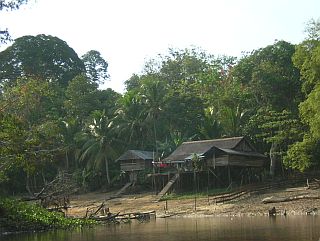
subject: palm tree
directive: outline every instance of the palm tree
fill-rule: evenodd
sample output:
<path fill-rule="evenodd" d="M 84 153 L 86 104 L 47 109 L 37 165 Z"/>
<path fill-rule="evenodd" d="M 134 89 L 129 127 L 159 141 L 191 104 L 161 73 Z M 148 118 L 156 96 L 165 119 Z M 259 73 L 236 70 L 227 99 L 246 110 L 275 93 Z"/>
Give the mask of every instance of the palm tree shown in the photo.
<path fill-rule="evenodd" d="M 116 157 L 116 152 L 114 148 L 115 140 L 115 135 L 113 129 L 113 121 L 106 116 L 104 111 L 95 111 L 93 114 L 93 123 L 89 126 L 90 132 L 85 134 L 84 135 L 85 139 L 80 156 L 79 160 L 86 162 L 86 168 L 90 170 L 101 170 L 102 166 L 105 165 L 105 168 L 108 185 L 111 183 L 109 171 L 109 161 Z"/>
<path fill-rule="evenodd" d="M 63 138 L 66 162 L 65 165 L 67 171 L 70 167 L 70 157 L 74 157 L 75 152 L 77 148 L 75 137 L 80 133 L 81 129 L 79 121 L 75 118 L 73 118 L 66 121 L 62 121 L 60 124 L 60 128 L 61 132 Z"/>
<path fill-rule="evenodd" d="M 223 127 L 224 131 L 224 133 L 228 136 L 238 136 L 242 134 L 242 127 L 245 119 L 249 113 L 250 112 L 246 109 L 242 109 L 240 105 L 238 104 L 237 106 L 231 107 L 226 106 L 226 107 L 220 109 L 222 109 L 220 112 L 221 123 Z"/>
<path fill-rule="evenodd" d="M 218 120 L 217 113 L 215 113 L 214 108 L 215 107 L 209 107 L 204 110 L 205 112 L 204 118 L 199 129 L 201 139 L 211 139 L 218 138 L 222 136 L 222 127 L 220 121 Z"/>
<path fill-rule="evenodd" d="M 151 76 L 153 75 L 146 77 L 142 82 L 142 89 L 140 95 L 144 104 L 145 108 L 145 112 L 147 113 L 146 120 L 150 120 L 152 122 L 154 138 L 154 144 L 156 152 L 156 156 L 158 154 L 157 139 L 157 123 L 164 106 L 165 100 L 166 89 L 163 83 L 157 76 Z"/>
<path fill-rule="evenodd" d="M 122 97 L 121 101 L 120 108 L 116 110 L 115 115 L 116 115 L 114 121 L 119 135 L 121 139 L 126 140 L 127 146 L 131 146 L 135 148 L 144 148 L 147 138 L 148 130 L 148 126 L 146 120 L 146 114 L 143 108 L 144 108 L 139 97 L 138 97 L 136 93 L 129 91 Z"/>

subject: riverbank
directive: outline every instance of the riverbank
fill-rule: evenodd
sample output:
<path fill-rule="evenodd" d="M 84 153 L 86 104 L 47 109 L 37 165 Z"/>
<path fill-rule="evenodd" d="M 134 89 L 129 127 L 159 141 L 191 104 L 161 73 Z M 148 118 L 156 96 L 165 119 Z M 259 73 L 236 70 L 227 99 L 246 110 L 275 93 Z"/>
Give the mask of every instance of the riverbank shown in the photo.
<path fill-rule="evenodd" d="M 318 209 L 320 209 L 320 199 L 301 199 L 276 203 L 271 203 L 265 204 L 261 201 L 271 197 L 277 199 L 296 197 L 305 197 L 310 196 L 315 197 L 320 196 L 320 189 L 306 189 L 303 187 L 272 189 L 262 192 L 248 194 L 237 199 L 223 203 L 215 203 L 213 197 L 203 197 L 169 200 L 165 201 L 155 202 L 155 197 L 153 193 L 145 193 L 133 195 L 127 195 L 109 200 L 113 193 L 102 193 L 100 192 L 71 196 L 71 207 L 68 211 L 68 216 L 81 217 L 85 216 L 87 208 L 94 208 L 100 205 L 103 201 L 112 213 L 124 213 L 145 212 L 153 210 L 156 211 L 158 217 L 171 216 L 235 216 L 261 216 L 268 215 L 268 211 L 275 206 L 278 215 L 305 215 L 311 211 L 311 214 L 316 214 Z"/>
<path fill-rule="evenodd" d="M 0 233 L 23 232 L 42 231 L 56 229 L 67 229 L 72 228 L 92 225 L 96 223 L 92 220 L 88 220 L 73 218 L 65 218 L 62 212 L 51 212 L 33 203 L 21 202 L 17 200 L 8 198 L 1 198 L 0 201 Z"/>

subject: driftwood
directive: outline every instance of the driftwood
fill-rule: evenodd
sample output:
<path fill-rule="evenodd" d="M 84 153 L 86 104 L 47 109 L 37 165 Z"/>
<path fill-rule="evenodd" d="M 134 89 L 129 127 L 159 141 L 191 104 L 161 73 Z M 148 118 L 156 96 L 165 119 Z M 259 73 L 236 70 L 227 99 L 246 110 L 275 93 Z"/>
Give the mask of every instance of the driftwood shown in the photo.
<path fill-rule="evenodd" d="M 156 217 L 156 213 L 153 209 L 152 211 L 141 212 L 137 212 L 127 213 L 119 214 L 117 217 L 118 220 L 122 220 L 137 219 L 139 221 L 144 221 L 149 220 L 151 216 L 152 216 Z"/>
<path fill-rule="evenodd" d="M 99 206 L 90 208 L 87 208 L 85 216 L 85 218 L 94 218 L 100 211 L 101 216 L 107 216 L 110 212 L 109 213 L 109 208 L 107 207 L 106 206 L 104 202 L 102 202 Z"/>
<path fill-rule="evenodd" d="M 306 211 L 306 215 L 316 215 L 318 213 L 318 209 L 316 208 L 312 208 Z"/>
<path fill-rule="evenodd" d="M 93 216 L 89 218 L 97 221 L 104 221 L 108 222 L 111 221 L 115 221 L 117 216 L 121 213 L 119 212 L 116 214 L 114 214 L 108 213 L 108 215 L 102 216 Z"/>
<path fill-rule="evenodd" d="M 62 205 L 62 201 L 63 199 L 65 204 L 67 198 L 68 199 L 71 194 L 76 193 L 79 189 L 76 184 L 72 179 L 72 175 L 64 172 L 59 172 L 57 176 L 51 181 L 45 184 L 39 192 L 32 193 L 32 196 L 20 198 L 22 199 L 19 200 L 24 201 L 33 201 L 40 200 L 40 204 L 45 208 L 49 208 L 53 206 L 55 207 L 61 205 Z"/>
<path fill-rule="evenodd" d="M 87 219 L 91 219 L 97 221 L 106 222 L 110 222 L 119 223 L 119 222 L 116 218 L 119 216 L 120 212 L 114 214 L 110 212 L 108 207 L 106 207 L 105 202 L 103 202 L 98 206 L 90 208 L 87 208 L 86 213 L 84 218 Z"/>
<path fill-rule="evenodd" d="M 98 216 L 97 214 L 102 211 L 104 207 L 104 203 L 102 203 L 95 211 L 88 215 L 89 211 L 90 213 L 90 208 L 89 210 L 87 209 L 86 217 L 83 218 L 85 218 L 94 220 L 98 221 L 109 222 L 119 223 L 119 221 L 130 221 L 131 219 L 135 219 L 141 222 L 148 221 L 149 221 L 151 216 L 153 215 L 155 216 L 156 215 L 155 211 L 139 212 L 126 213 L 120 214 L 120 212 L 114 214 L 110 212 L 107 212 L 107 214 Z"/>
<path fill-rule="evenodd" d="M 167 218 L 183 214 L 187 213 L 184 211 L 182 212 L 171 213 L 167 213 L 160 215 L 155 216 L 158 218 Z"/>
<path fill-rule="evenodd" d="M 273 203 L 286 202 L 299 200 L 304 199 L 320 199 L 320 196 L 303 195 L 299 195 L 299 196 L 286 197 L 280 198 L 272 197 L 268 197 L 262 200 L 262 203 L 266 204 L 269 203 Z"/>

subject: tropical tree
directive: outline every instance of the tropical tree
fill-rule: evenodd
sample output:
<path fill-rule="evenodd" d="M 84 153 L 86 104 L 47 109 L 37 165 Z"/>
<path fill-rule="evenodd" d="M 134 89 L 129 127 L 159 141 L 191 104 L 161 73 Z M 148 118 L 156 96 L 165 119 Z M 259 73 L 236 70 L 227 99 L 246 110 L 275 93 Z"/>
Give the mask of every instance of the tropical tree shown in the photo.
<path fill-rule="evenodd" d="M 306 126 L 304 133 L 303 139 L 291 145 L 285 158 L 285 162 L 289 167 L 303 171 L 312 167 L 319 167 L 320 163 L 319 162 L 320 154 L 319 150 L 320 142 L 320 118 L 319 114 L 320 88 L 320 21 L 311 20 L 308 24 L 306 30 L 308 38 L 296 47 L 296 51 L 293 57 L 293 61 L 296 67 L 300 70 L 302 81 L 302 90 L 306 97 L 304 101 L 300 103 L 299 108 L 300 115 L 303 122 Z"/>
<path fill-rule="evenodd" d="M 284 157 L 284 164 L 288 167 L 302 172 L 308 170 L 309 170 L 313 167 L 319 168 L 320 148 L 320 140 L 313 137 L 308 134 L 305 134 L 302 141 L 295 142 L 295 143 L 290 146 L 285 156 Z"/>
<path fill-rule="evenodd" d="M 104 111 L 95 111 L 92 116 L 92 122 L 89 126 L 90 132 L 84 133 L 82 137 L 84 141 L 81 152 L 79 157 L 79 161 L 85 164 L 86 170 L 92 170 L 99 171 L 103 170 L 103 166 L 105 167 L 105 171 L 108 185 L 112 184 L 111 183 L 109 168 L 109 162 L 117 156 L 115 147 L 116 141 L 113 128 L 113 121 L 106 116 Z"/>
<path fill-rule="evenodd" d="M 65 92 L 66 98 L 64 104 L 66 112 L 67 110 L 67 115 L 71 117 L 76 118 L 79 122 L 82 125 L 89 116 L 91 112 L 99 108 L 98 92 L 97 87 L 98 87 L 96 83 L 92 82 L 84 75 L 79 75 L 70 81 L 68 86 Z"/>
<path fill-rule="evenodd" d="M 254 135 L 253 139 L 254 138 L 262 138 L 268 145 L 268 149 L 270 160 L 270 175 L 274 176 L 276 172 L 276 167 L 282 166 L 283 156 L 287 153 L 288 147 L 297 141 L 301 140 L 302 136 L 303 125 L 297 120 L 293 114 L 285 110 L 281 112 L 276 112 L 269 107 L 259 109 L 257 113 L 251 117 L 248 123 L 249 128 L 252 132 L 250 133 L 252 134 L 246 133 L 251 136 Z"/>
<path fill-rule="evenodd" d="M 247 84 L 254 96 L 255 101 L 259 107 L 266 106 L 270 106 L 277 111 L 281 111 L 285 109 L 295 112 L 297 112 L 297 106 L 301 99 L 301 84 L 299 71 L 293 64 L 292 57 L 295 52 L 295 46 L 285 41 L 279 41 L 274 44 L 254 51 L 250 54 L 243 57 L 232 70 L 232 75 L 234 79 L 240 83 Z"/>
<path fill-rule="evenodd" d="M 204 114 L 204 118 L 199 128 L 199 135 L 200 139 L 213 139 L 218 138 L 222 136 L 223 130 L 220 121 L 219 121 L 214 107 L 208 107 L 204 110 L 205 116 Z"/>
<path fill-rule="evenodd" d="M 4 114 L 3 112 L 0 112 L 0 183 L 8 180 L 8 172 L 13 169 L 16 169 L 21 166 L 24 158 L 25 142 L 27 134 L 24 127 L 23 122 L 13 115 Z"/>
<path fill-rule="evenodd" d="M 137 93 L 132 91 L 127 91 L 124 95 L 119 101 L 119 108 L 115 112 L 115 123 L 117 127 L 118 136 L 126 143 L 128 148 L 134 148 L 143 149 L 148 148 L 148 142 L 150 134 L 148 123 L 146 122 L 147 114 L 141 101 L 140 97 Z"/>
<path fill-rule="evenodd" d="M 36 36 L 24 36 L 16 39 L 12 45 L 0 53 L 0 85 L 14 85 L 17 78 L 29 76 L 34 76 L 48 82 L 57 84 L 62 87 L 66 87 L 69 81 L 78 75 L 85 72 L 85 66 L 76 53 L 66 42 L 56 37 L 41 34 Z"/>
<path fill-rule="evenodd" d="M 90 50 L 85 54 L 81 57 L 86 69 L 86 73 L 89 79 L 94 82 L 98 84 L 103 84 L 105 81 L 109 79 L 108 68 L 108 64 L 97 50 Z"/>
<path fill-rule="evenodd" d="M 154 139 L 154 145 L 156 154 L 158 154 L 158 150 L 157 143 L 158 139 L 157 134 L 157 124 L 164 107 L 165 103 L 166 88 L 164 84 L 157 76 L 153 75 L 149 75 L 144 77 L 142 81 L 141 91 L 139 94 L 142 102 L 144 106 L 144 110 L 146 114 L 146 120 L 152 123 Z"/>
<path fill-rule="evenodd" d="M 63 146 L 65 154 L 65 168 L 68 172 L 71 166 L 77 166 L 77 162 L 75 160 L 76 153 L 79 147 L 78 148 L 77 138 L 82 134 L 82 130 L 81 126 L 79 122 L 80 121 L 75 118 L 70 117 L 66 120 L 63 120 L 59 123 L 60 133 L 62 137 L 63 141 Z"/>
<path fill-rule="evenodd" d="M 204 100 L 198 96 L 185 93 L 181 93 L 170 90 L 166 97 L 166 101 L 163 116 L 166 120 L 168 131 L 173 132 L 177 131 L 183 133 L 183 136 L 190 137 L 199 134 L 199 129 L 202 125 L 205 115 L 204 110 L 205 106 L 204 104 Z"/>
<path fill-rule="evenodd" d="M 3 126 L 0 131 L 2 137 L 4 142 L 0 147 L 0 151 L 11 166 L 17 166 L 23 169 L 27 175 L 26 184 L 27 190 L 31 192 L 29 182 L 32 175 L 36 175 L 46 165 L 53 162 L 58 155 L 62 152 L 62 142 L 60 137 L 57 117 L 53 102 L 56 99 L 55 92 L 50 89 L 48 83 L 38 79 L 23 78 L 18 80 L 16 86 L 6 89 L 2 96 L 1 105 L 1 111 L 0 115 Z M 15 144 L 15 149 L 8 146 Z M 15 163 L 18 165 L 13 165 Z"/>

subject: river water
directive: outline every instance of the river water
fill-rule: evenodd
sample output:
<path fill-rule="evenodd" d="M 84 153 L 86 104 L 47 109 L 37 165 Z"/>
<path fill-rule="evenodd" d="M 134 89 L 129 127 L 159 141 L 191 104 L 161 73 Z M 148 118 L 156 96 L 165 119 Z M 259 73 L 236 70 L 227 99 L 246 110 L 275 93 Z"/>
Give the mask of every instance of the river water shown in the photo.
<path fill-rule="evenodd" d="M 185 241 L 216 240 L 231 241 L 312 241 L 320 241 L 320 217 L 316 216 L 280 216 L 272 218 L 264 217 L 247 217 L 219 218 L 215 217 L 195 218 L 172 218 L 152 220 L 144 223 L 134 222 L 129 224 L 109 225 L 86 229 L 69 231 L 54 231 L 38 233 L 25 233 L 0 236 L 0 240 L 11 241 L 123 241 Z"/>

